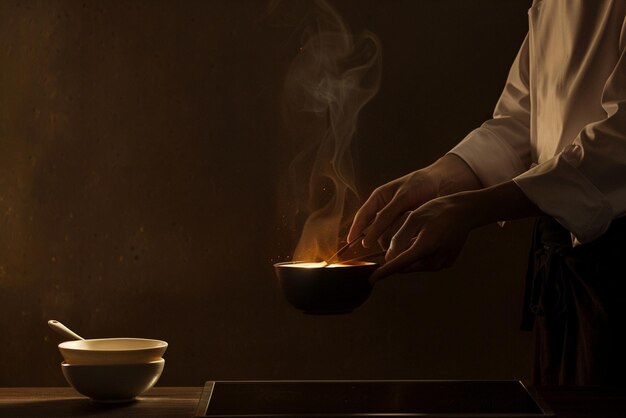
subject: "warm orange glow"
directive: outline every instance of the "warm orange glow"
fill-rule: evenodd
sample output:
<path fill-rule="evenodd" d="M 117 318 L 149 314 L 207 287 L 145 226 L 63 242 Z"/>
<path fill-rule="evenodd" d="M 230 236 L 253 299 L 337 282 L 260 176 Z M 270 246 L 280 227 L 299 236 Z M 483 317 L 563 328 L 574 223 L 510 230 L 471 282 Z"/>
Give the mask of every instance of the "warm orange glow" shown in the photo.
<path fill-rule="evenodd" d="M 329 264 L 324 261 L 320 262 L 299 262 L 283 264 L 282 266 L 287 267 L 306 268 L 310 269 L 317 268 L 335 268 L 350 267 L 368 265 L 372 265 L 376 263 L 368 262 L 355 262 L 346 264 L 340 263 L 333 263 Z"/>
<path fill-rule="evenodd" d="M 323 268 L 327 266 L 329 266 L 329 264 L 324 261 L 321 262 L 307 262 L 301 263 L 285 264 L 286 267 L 309 268 Z"/>

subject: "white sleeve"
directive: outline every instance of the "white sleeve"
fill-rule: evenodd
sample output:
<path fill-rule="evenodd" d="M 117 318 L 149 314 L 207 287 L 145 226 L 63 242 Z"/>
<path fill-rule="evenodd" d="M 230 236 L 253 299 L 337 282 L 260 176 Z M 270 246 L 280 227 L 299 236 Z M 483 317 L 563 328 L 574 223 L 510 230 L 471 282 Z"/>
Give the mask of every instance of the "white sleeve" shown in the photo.
<path fill-rule="evenodd" d="M 605 232 L 613 219 L 626 214 L 626 58 L 623 45 L 621 55 L 605 84 L 602 94 L 601 103 L 607 118 L 587 125 L 580 132 L 574 142 L 553 158 L 516 177 L 514 181 L 522 190 L 540 209 L 554 217 L 581 243 L 592 241 Z"/>
<path fill-rule="evenodd" d="M 508 181 L 527 170 L 530 165 L 530 112 L 529 79 L 528 34 L 527 35 L 510 70 L 504 89 L 494 111 L 493 118 L 487 121 L 480 127 L 471 132 L 456 146 L 449 152 L 463 159 L 479 178 L 483 186 L 486 187 Z"/>

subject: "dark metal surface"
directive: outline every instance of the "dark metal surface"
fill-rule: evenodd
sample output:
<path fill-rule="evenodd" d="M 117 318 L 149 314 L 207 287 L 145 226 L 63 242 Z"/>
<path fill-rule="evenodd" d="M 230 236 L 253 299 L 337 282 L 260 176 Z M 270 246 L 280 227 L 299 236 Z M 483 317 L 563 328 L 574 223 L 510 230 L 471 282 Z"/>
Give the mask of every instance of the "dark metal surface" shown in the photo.
<path fill-rule="evenodd" d="M 554 417 L 553 412 L 536 392 L 527 390 L 520 381 L 460 381 L 238 381 L 207 382 L 197 412 L 199 417 L 325 417 L 457 417 L 509 418 Z"/>

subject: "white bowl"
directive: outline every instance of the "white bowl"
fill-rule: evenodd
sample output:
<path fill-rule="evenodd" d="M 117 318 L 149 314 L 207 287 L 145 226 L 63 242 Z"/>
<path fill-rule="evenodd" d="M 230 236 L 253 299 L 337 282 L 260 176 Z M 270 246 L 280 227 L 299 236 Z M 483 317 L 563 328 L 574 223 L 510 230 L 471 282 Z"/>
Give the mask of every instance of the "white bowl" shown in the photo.
<path fill-rule="evenodd" d="M 152 387 L 157 381 L 163 371 L 165 360 L 161 359 L 147 363 L 94 365 L 83 365 L 69 364 L 64 361 L 61 365 L 63 374 L 70 385 L 80 393 L 98 402 L 122 402 L 129 401 Z"/>
<path fill-rule="evenodd" d="M 166 350 L 168 346 L 167 342 L 159 340 L 144 339 L 136 338 L 108 338 L 104 339 L 94 339 L 67 341 L 58 345 L 60 351 L 66 363 L 74 365 L 81 364 L 117 364 L 146 363 L 160 359 Z"/>

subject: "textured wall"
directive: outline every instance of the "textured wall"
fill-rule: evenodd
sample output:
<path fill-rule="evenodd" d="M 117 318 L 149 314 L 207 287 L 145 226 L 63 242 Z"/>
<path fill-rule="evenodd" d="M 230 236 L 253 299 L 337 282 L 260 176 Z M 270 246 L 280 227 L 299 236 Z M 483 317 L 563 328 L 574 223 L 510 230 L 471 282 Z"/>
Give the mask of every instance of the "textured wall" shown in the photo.
<path fill-rule="evenodd" d="M 285 178 L 290 144 L 281 131 L 278 107 L 282 78 L 298 44 L 283 27 L 270 26 L 263 17 L 265 1 L 18 1 L 0 0 L 0 309 L 0 385 L 63 385 L 56 337 L 46 326 L 46 319 L 59 319 L 86 337 L 133 336 L 161 338 L 170 342 L 162 385 L 199 385 L 208 379 L 291 378 L 529 378 L 530 336 L 518 330 L 529 227 L 528 221 L 475 231 L 456 266 L 446 271 L 397 277 L 380 284 L 366 305 L 351 315 L 339 317 L 306 317 L 288 307 L 277 288 L 271 263 L 291 251 L 293 240 L 283 221 Z M 357 155 L 360 184 L 364 191 L 434 160 L 490 114 L 525 31 L 528 0 L 424 1 L 354 0 L 335 3 L 353 30 L 370 29 L 380 36 L 383 46 L 383 78 L 380 93 L 365 109 L 359 127 Z"/>

